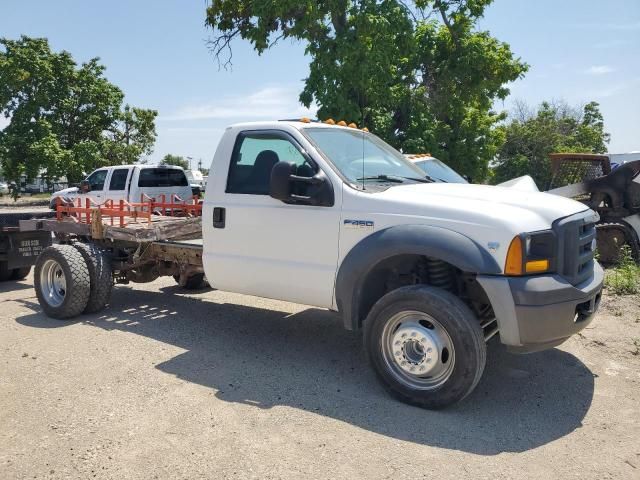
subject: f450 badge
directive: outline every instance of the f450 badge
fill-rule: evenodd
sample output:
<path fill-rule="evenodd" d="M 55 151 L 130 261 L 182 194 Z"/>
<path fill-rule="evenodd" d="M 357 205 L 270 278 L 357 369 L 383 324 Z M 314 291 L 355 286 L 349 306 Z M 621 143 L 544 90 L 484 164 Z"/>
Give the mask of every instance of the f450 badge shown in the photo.
<path fill-rule="evenodd" d="M 374 222 L 369 220 L 360 220 L 346 219 L 342 222 L 345 228 L 354 229 L 361 229 L 374 230 Z"/>

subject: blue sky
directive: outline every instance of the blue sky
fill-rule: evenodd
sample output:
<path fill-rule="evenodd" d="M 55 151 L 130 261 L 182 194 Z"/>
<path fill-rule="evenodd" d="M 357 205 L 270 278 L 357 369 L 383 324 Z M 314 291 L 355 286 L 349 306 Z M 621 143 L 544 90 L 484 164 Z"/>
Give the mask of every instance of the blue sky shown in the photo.
<path fill-rule="evenodd" d="M 80 62 L 98 55 L 107 67 L 107 77 L 125 91 L 127 103 L 160 111 L 157 125 L 158 139 L 151 160 L 159 160 L 166 152 L 202 159 L 206 166 L 210 161 L 225 125 L 241 121 L 294 117 L 309 113 L 296 101 L 308 68 L 302 44 L 286 42 L 259 57 L 241 40 L 233 46 L 233 70 L 220 70 L 205 43 L 211 32 L 204 27 L 205 0 L 111 0 L 107 2 L 72 0 L 0 0 L 0 35 L 13 38 L 22 34 L 47 37 L 55 50 L 66 49 Z M 591 0 L 495 0 L 479 26 L 511 45 L 513 52 L 532 66 L 525 78 L 512 85 L 510 99 L 496 107 L 509 109 L 514 99 L 522 99 L 533 105 L 545 99 L 564 99 L 574 104 L 594 100 L 600 102 L 607 130 L 613 135 L 609 150 L 616 153 L 640 149 L 640 0 L 610 0 L 606 2 Z"/>

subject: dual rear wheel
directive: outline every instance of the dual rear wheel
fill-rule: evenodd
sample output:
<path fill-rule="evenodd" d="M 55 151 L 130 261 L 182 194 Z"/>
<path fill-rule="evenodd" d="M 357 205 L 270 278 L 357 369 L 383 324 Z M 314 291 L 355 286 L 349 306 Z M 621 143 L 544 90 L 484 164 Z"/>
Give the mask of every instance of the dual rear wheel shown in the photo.
<path fill-rule="evenodd" d="M 111 265 L 102 251 L 93 245 L 78 243 L 71 245 L 54 245 L 47 248 L 40 254 L 35 266 L 34 279 L 36 294 L 39 302 L 46 314 L 52 318 L 63 319 L 73 318 L 83 313 L 94 313 L 102 310 L 109 300 L 112 286 L 112 278 Z"/>

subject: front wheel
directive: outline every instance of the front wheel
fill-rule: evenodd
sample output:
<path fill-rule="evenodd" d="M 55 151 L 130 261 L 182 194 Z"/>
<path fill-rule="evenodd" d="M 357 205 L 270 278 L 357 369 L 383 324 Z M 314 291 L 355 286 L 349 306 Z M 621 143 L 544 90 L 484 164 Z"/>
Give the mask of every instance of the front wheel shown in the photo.
<path fill-rule="evenodd" d="M 473 390 L 482 376 L 486 359 L 486 348 L 483 332 L 476 317 L 462 301 L 452 294 L 438 288 L 422 285 L 416 285 L 397 289 L 385 295 L 374 305 L 365 322 L 364 342 L 368 356 L 380 380 L 390 393 L 404 402 L 431 409 L 443 408 L 461 400 Z"/>

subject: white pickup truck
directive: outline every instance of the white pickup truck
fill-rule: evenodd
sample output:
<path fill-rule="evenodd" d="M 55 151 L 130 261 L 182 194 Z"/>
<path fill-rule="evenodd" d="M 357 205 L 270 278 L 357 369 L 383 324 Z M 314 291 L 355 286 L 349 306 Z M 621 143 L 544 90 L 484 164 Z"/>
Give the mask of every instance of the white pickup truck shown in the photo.
<path fill-rule="evenodd" d="M 95 204 L 102 204 L 109 200 L 113 200 L 115 204 L 121 200 L 132 202 L 140 202 L 142 197 L 159 198 L 163 195 L 169 203 L 173 194 L 186 201 L 192 198 L 192 191 L 184 171 L 181 167 L 160 165 L 121 165 L 100 168 L 94 171 L 77 187 L 72 187 L 55 192 L 52 196 L 50 202 L 50 208 L 55 210 L 58 196 L 67 201 L 89 198 Z"/>
<path fill-rule="evenodd" d="M 116 282 L 152 280 L 159 275 L 191 275 L 202 271 L 216 289 L 310 305 L 339 312 L 347 330 L 364 329 L 364 343 L 370 362 L 384 386 L 400 400 L 428 408 L 440 408 L 461 400 L 477 386 L 485 366 L 487 340 L 498 334 L 500 341 L 518 353 L 554 347 L 589 324 L 599 305 L 604 273 L 594 258 L 595 213 L 576 201 L 537 192 L 523 192 L 493 186 L 431 182 L 397 151 L 372 134 L 359 129 L 304 120 L 300 121 L 276 121 L 235 125 L 226 129 L 214 156 L 202 214 L 202 244 L 159 241 L 145 249 L 94 238 L 91 255 L 71 245 L 50 246 L 39 258 L 35 276 L 36 292 L 45 313 L 60 319 L 102 309 L 109 297 L 105 287 L 112 275 Z"/>

